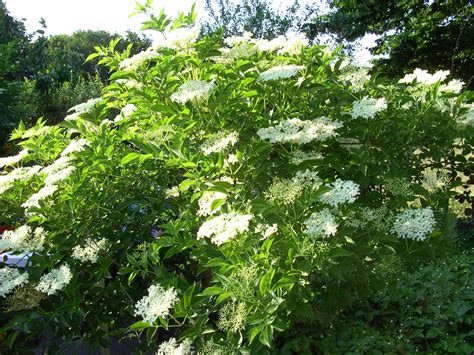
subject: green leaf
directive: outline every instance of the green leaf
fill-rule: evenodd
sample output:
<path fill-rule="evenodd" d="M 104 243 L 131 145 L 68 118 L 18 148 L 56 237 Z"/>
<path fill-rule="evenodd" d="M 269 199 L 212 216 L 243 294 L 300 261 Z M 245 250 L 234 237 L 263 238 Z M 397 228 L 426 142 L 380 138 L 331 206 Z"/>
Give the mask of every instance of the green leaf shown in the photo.
<path fill-rule="evenodd" d="M 216 286 L 212 286 L 207 288 L 201 293 L 201 296 L 210 296 L 219 295 L 223 293 L 225 291 L 220 287 Z"/>
<path fill-rule="evenodd" d="M 141 321 L 139 321 L 129 326 L 129 330 L 132 331 L 137 331 L 145 329 L 150 327 L 151 325 L 147 322 Z"/>
<path fill-rule="evenodd" d="M 135 160 L 139 158 L 140 158 L 141 154 L 139 153 L 133 152 L 126 155 L 126 156 L 122 158 L 121 163 L 121 165 L 126 165 Z"/>

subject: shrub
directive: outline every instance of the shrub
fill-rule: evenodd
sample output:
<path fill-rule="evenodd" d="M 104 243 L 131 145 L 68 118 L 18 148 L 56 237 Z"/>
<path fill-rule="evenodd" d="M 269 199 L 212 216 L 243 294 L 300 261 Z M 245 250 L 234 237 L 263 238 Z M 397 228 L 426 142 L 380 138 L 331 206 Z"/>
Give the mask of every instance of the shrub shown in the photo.
<path fill-rule="evenodd" d="M 460 82 L 445 83 L 447 73 L 416 72 L 400 84 L 368 76 L 346 64 L 346 58 L 321 46 L 309 46 L 303 37 L 256 40 L 248 34 L 223 40 L 215 36 L 198 39 L 199 28 L 192 25 L 194 13 L 170 21 L 164 14 L 151 18 L 146 27 L 164 31 L 173 28 L 160 43 L 130 58 L 114 51 L 114 42 L 94 54 L 113 72 L 102 97 L 74 107 L 62 123 L 51 127 L 42 122 L 27 130 L 22 126 L 12 134 L 22 152 L 0 160 L 6 174 L 2 176 L 1 222 L 18 228 L 4 233 L 0 248 L 30 253 L 30 265 L 20 272 L 29 274 L 27 286 L 43 294 L 26 310 L 12 310 L 8 323 L 1 330 L 29 331 L 39 322 L 66 342 L 81 338 L 93 347 L 108 346 L 110 337 L 125 338 L 134 334 L 142 337 L 137 352 L 151 348 L 164 352 L 176 348 L 228 353 L 249 350 L 258 354 L 272 348 L 277 335 L 314 324 L 320 314 L 335 315 L 353 304 L 356 299 L 372 294 L 386 281 L 379 268 L 390 258 L 407 270 L 446 252 L 452 245 L 452 238 L 442 235 L 449 199 L 458 184 L 453 175 L 463 163 L 462 156 L 469 153 L 472 110 L 468 105 L 470 93 L 459 94 Z M 17 299 L 22 287 L 1 290 Z"/>

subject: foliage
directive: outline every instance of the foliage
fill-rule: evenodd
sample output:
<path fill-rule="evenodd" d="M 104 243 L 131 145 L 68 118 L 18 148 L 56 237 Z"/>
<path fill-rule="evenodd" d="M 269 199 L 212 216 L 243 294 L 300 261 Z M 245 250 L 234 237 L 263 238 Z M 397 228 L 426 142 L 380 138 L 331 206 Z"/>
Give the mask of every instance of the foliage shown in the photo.
<path fill-rule="evenodd" d="M 302 9 L 297 0 L 292 3 L 283 10 L 278 11 L 272 8 L 272 4 L 264 0 L 234 1 L 236 0 L 206 0 L 205 5 L 206 11 L 209 17 L 208 22 L 204 24 L 204 33 L 211 33 L 218 29 L 222 29 L 224 36 L 228 36 L 240 34 L 245 31 L 251 32 L 258 38 L 272 38 L 286 34 L 289 30 L 300 31 L 300 24 L 308 20 L 315 11 L 314 7 L 309 7 Z"/>
<path fill-rule="evenodd" d="M 394 285 L 366 301 L 362 301 L 336 321 L 334 325 L 321 342 L 321 347 L 329 353 L 362 353 L 376 351 L 382 353 L 413 353 L 417 352 L 467 354 L 471 354 L 473 350 L 472 341 L 474 334 L 472 330 L 472 314 L 474 305 L 472 296 L 473 280 L 472 269 L 474 265 L 472 254 L 467 253 L 449 257 L 441 262 L 430 264 L 413 273 L 405 275 Z"/>
<path fill-rule="evenodd" d="M 326 15 L 320 16 L 313 22 L 307 24 L 307 30 L 313 37 L 322 32 L 336 34 L 339 40 L 353 41 L 367 33 L 382 35 L 373 49 L 373 54 L 388 54 L 388 58 L 377 60 L 377 70 L 392 76 L 400 76 L 417 68 L 421 68 L 433 71 L 442 69 L 451 71 L 453 75 L 465 81 L 472 90 L 473 84 L 473 60 L 474 56 L 472 38 L 474 31 L 474 22 L 472 18 L 473 1 L 421 1 L 417 0 L 405 1 L 357 1 L 339 0 L 329 2 L 333 10 Z"/>
<path fill-rule="evenodd" d="M 42 121 L 28 130 L 23 124 L 11 136 L 22 150 L 18 155 L 1 159 L 0 223 L 18 228 L 4 233 L 0 248 L 17 252 L 31 252 L 26 271 L 30 287 L 44 294 L 25 310 L 11 309 L 0 332 L 9 332 L 11 346 L 20 332 L 25 340 L 37 336 L 38 325 L 69 343 L 81 338 L 92 347 L 110 346 L 110 336 L 121 340 L 134 335 L 141 340 L 136 352 L 178 347 L 206 352 L 271 352 L 279 334 L 315 326 L 321 313 L 332 319 L 357 301 L 376 292 L 387 280 L 383 267 L 390 259 L 402 269 L 413 270 L 422 262 L 442 256 L 454 247 L 454 239 L 447 232 L 448 202 L 459 184 L 452 172 L 463 171 L 472 147 L 472 92 L 458 93 L 446 80 L 447 73 L 423 74 L 427 82 L 405 80 L 401 82 L 361 75 L 358 68 L 348 67 L 339 50 L 332 52 L 321 46 L 308 46 L 302 36 L 265 41 L 246 36 L 223 39 L 213 35 L 198 40 L 199 31 L 192 25 L 193 13 L 179 16 L 176 24 L 164 15 L 153 17 L 145 24 L 166 34 L 160 42 L 130 58 L 130 47 L 122 53 L 116 51 L 117 40 L 99 48 L 88 60 L 97 59 L 111 70 L 110 84 L 104 89 L 102 97 L 74 107 L 62 123 L 49 127 Z M 15 300 L 25 293 L 4 284 L 1 292 Z"/>

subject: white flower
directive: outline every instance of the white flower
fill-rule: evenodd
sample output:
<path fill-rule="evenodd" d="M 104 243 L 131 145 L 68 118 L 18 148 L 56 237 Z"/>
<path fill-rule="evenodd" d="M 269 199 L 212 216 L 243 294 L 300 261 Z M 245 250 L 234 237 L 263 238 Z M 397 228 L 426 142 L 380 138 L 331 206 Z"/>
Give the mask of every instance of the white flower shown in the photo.
<path fill-rule="evenodd" d="M 127 104 L 122 108 L 121 113 L 126 117 L 130 116 L 132 113 L 136 111 L 137 107 L 133 104 Z"/>
<path fill-rule="evenodd" d="M 0 241 L 0 250 L 10 250 L 20 252 L 32 252 L 39 251 L 43 250 L 43 245 L 46 238 L 46 233 L 42 227 L 39 227 L 33 230 L 30 226 L 24 225 L 14 230 L 4 232 Z"/>
<path fill-rule="evenodd" d="M 369 68 L 365 67 L 360 67 L 362 68 L 356 68 L 351 71 L 349 71 L 341 76 L 341 79 L 345 81 L 350 81 L 352 85 L 352 91 L 355 92 L 359 92 L 363 90 L 366 83 L 369 82 L 371 77 L 369 73 Z"/>
<path fill-rule="evenodd" d="M 224 43 L 228 45 L 229 46 L 234 47 L 243 44 L 251 43 L 253 40 L 253 34 L 250 32 L 246 31 L 240 36 L 232 36 L 225 39 L 224 38 Z"/>
<path fill-rule="evenodd" d="M 64 263 L 60 268 L 51 270 L 48 274 L 43 275 L 35 289 L 46 294 L 51 295 L 56 294 L 60 290 L 64 288 L 70 282 L 72 278 L 72 273 L 68 265 Z"/>
<path fill-rule="evenodd" d="M 214 83 L 200 80 L 194 80 L 186 83 L 180 86 L 177 92 L 173 93 L 170 100 L 184 104 L 189 101 L 196 102 L 198 103 L 207 100 L 209 97 L 211 92 L 215 87 Z"/>
<path fill-rule="evenodd" d="M 193 47 L 194 44 L 197 40 L 201 31 L 200 25 L 196 25 L 192 27 L 184 27 L 173 30 L 169 32 L 166 36 L 167 39 L 164 43 L 158 44 L 164 47 L 179 50 L 188 50 Z"/>
<path fill-rule="evenodd" d="M 287 38 L 285 36 L 281 35 L 271 40 L 261 39 L 256 40 L 255 45 L 260 52 L 273 52 L 286 46 L 287 42 Z"/>
<path fill-rule="evenodd" d="M 61 170 L 66 169 L 69 165 L 70 167 L 70 163 L 76 159 L 74 156 L 62 156 L 56 160 L 50 165 L 45 167 L 40 171 L 41 173 L 49 175 Z"/>
<path fill-rule="evenodd" d="M 445 71 L 437 71 L 434 75 L 429 74 L 426 70 L 416 68 L 412 74 L 406 74 L 403 78 L 399 80 L 399 83 L 413 83 L 416 79 L 416 83 L 421 84 L 432 85 L 438 82 L 442 82 L 447 78 L 450 73 L 449 70 Z"/>
<path fill-rule="evenodd" d="M 165 190 L 165 197 L 168 198 L 174 198 L 179 197 L 179 188 L 178 186 L 174 186 Z"/>
<path fill-rule="evenodd" d="M 82 138 L 77 140 L 72 140 L 66 148 L 62 151 L 61 156 L 65 156 L 70 154 L 84 150 L 84 147 L 90 144 L 86 139 Z"/>
<path fill-rule="evenodd" d="M 14 289 L 19 286 L 26 284 L 28 281 L 28 273 L 20 273 L 19 269 L 9 267 L 5 267 L 0 269 L 0 297 L 3 297 L 9 293 Z"/>
<path fill-rule="evenodd" d="M 79 104 L 69 109 L 68 112 L 72 111 L 78 114 L 85 112 L 89 112 L 94 108 L 96 104 L 101 102 L 104 100 L 101 98 L 92 98 L 87 101 L 87 102 Z"/>
<path fill-rule="evenodd" d="M 468 105 L 464 105 L 463 108 L 468 108 L 468 111 L 466 112 L 458 118 L 458 123 L 462 125 L 469 126 L 467 125 L 474 126 L 474 104 L 466 104 Z"/>
<path fill-rule="evenodd" d="M 255 232 L 262 235 L 262 239 L 265 239 L 274 234 L 278 232 L 278 226 L 275 222 L 273 225 L 265 224 L 261 224 L 261 223 L 257 225 L 255 229 Z"/>
<path fill-rule="evenodd" d="M 229 154 L 229 155 L 226 160 L 225 158 L 225 164 L 228 165 L 226 166 L 231 165 L 239 162 L 238 158 L 236 154 Z"/>
<path fill-rule="evenodd" d="M 27 180 L 28 179 L 35 175 L 41 170 L 41 166 L 37 165 L 31 167 L 23 167 L 17 168 L 12 171 L 6 175 L 0 175 L 0 194 L 11 188 L 14 184 L 15 181 Z"/>
<path fill-rule="evenodd" d="M 378 113 L 387 109 L 387 103 L 384 97 L 378 99 L 365 97 L 362 100 L 354 102 L 353 107 L 351 114 L 353 118 L 361 117 L 366 118 L 372 118 Z"/>
<path fill-rule="evenodd" d="M 465 83 L 459 80 L 455 79 L 452 80 L 446 84 L 440 86 L 439 89 L 442 92 L 447 92 L 460 93 Z"/>
<path fill-rule="evenodd" d="M 107 239 L 102 239 L 98 241 L 95 241 L 89 238 L 85 240 L 85 246 L 76 245 L 73 249 L 72 258 L 83 262 L 87 262 L 96 263 L 99 255 L 98 255 L 101 250 L 104 250 L 107 244 Z"/>
<path fill-rule="evenodd" d="M 203 223 L 199 229 L 197 235 L 197 239 L 202 239 L 206 237 L 211 238 L 213 244 L 220 245 L 233 239 L 238 235 L 248 230 L 250 221 L 253 217 L 253 215 L 245 214 L 241 214 L 235 212 L 227 214 L 223 214 L 213 218 Z"/>
<path fill-rule="evenodd" d="M 434 231 L 436 223 L 432 209 L 429 206 L 428 208 L 416 209 L 408 209 L 396 216 L 396 219 L 391 230 L 391 232 L 401 238 L 408 238 L 421 241 L 426 239 L 426 237 Z"/>
<path fill-rule="evenodd" d="M 237 132 L 231 132 L 228 134 L 223 133 L 217 135 L 209 140 L 203 147 L 203 155 L 210 155 L 211 153 L 215 153 L 224 151 L 227 147 L 235 145 L 237 142 L 239 137 Z"/>
<path fill-rule="evenodd" d="M 295 55 L 300 54 L 303 48 L 307 47 L 309 43 L 309 41 L 306 37 L 305 35 L 300 33 L 301 34 L 295 34 L 288 36 L 286 36 L 286 41 L 278 52 L 278 54 L 284 54 Z"/>
<path fill-rule="evenodd" d="M 46 185 L 51 185 L 64 180 L 68 178 L 76 169 L 74 166 L 69 166 L 62 170 L 60 170 L 54 173 L 47 176 L 44 181 Z"/>
<path fill-rule="evenodd" d="M 258 81 L 267 81 L 288 78 L 295 76 L 299 71 L 304 69 L 306 66 L 288 65 L 283 66 L 276 66 L 269 69 L 263 72 L 259 76 Z"/>
<path fill-rule="evenodd" d="M 325 203 L 335 207 L 343 203 L 353 203 L 359 195 L 359 185 L 351 181 L 345 181 L 340 179 L 336 179 L 333 183 L 329 184 L 331 190 L 322 195 L 320 199 Z"/>
<path fill-rule="evenodd" d="M 335 131 L 344 125 L 338 121 L 332 121 L 325 117 L 321 117 L 313 120 L 302 120 L 294 118 L 280 122 L 277 126 L 259 129 L 257 133 L 261 139 L 267 139 L 272 143 L 288 143 L 305 144 L 314 140 L 323 141 L 327 139 L 339 135 Z"/>
<path fill-rule="evenodd" d="M 327 237 L 332 236 L 336 234 L 338 225 L 335 216 L 329 211 L 330 210 L 326 208 L 318 212 L 313 213 L 304 223 L 307 228 L 303 232 L 315 239 L 321 237 Z"/>
<path fill-rule="evenodd" d="M 137 54 L 120 62 L 120 69 L 126 71 L 134 71 L 138 69 L 142 64 L 151 59 L 156 58 L 159 54 L 152 48 L 148 48 L 148 49 Z"/>
<path fill-rule="evenodd" d="M 172 287 L 165 291 L 160 285 L 151 285 L 148 290 L 148 296 L 143 297 L 136 305 L 135 310 L 135 316 L 141 316 L 145 322 L 154 323 L 158 317 L 164 317 L 169 315 L 171 308 L 178 302 L 177 291 Z"/>
<path fill-rule="evenodd" d="M 187 339 L 183 340 L 183 341 L 180 345 L 175 338 L 170 338 L 168 341 L 161 343 L 156 354 L 157 355 L 187 355 L 191 354 L 191 347 L 192 343 L 191 340 Z"/>
<path fill-rule="evenodd" d="M 39 207 L 39 201 L 44 199 L 54 194 L 56 191 L 58 187 L 55 185 L 46 185 L 36 193 L 31 196 L 30 197 L 26 202 L 21 205 L 22 208 L 28 209 L 32 207 Z"/>
<path fill-rule="evenodd" d="M 6 166 L 10 166 L 15 164 L 21 161 L 24 157 L 28 155 L 28 149 L 24 149 L 17 154 L 18 155 L 6 157 L 0 158 L 0 168 Z"/>
<path fill-rule="evenodd" d="M 214 215 L 217 211 L 218 213 L 218 209 L 217 209 L 212 210 L 211 207 L 212 203 L 216 200 L 225 200 L 228 196 L 224 193 L 216 191 L 205 191 L 202 196 L 199 200 L 198 202 L 199 206 L 199 209 L 197 213 L 198 216 L 207 216 Z"/>

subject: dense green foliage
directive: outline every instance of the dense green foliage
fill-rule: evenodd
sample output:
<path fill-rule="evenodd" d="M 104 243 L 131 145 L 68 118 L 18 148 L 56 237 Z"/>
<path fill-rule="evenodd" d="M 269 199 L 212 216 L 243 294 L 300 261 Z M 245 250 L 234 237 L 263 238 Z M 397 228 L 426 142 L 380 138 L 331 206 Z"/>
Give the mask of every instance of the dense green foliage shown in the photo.
<path fill-rule="evenodd" d="M 265 41 L 246 35 L 224 39 L 218 33 L 200 38 L 193 13 L 171 20 L 163 13 L 144 24 L 167 35 L 161 41 L 132 57 L 129 49 L 117 51 L 118 41 L 112 41 L 87 58 L 104 65 L 112 72 L 101 98 L 76 106 L 64 121 L 51 127 L 40 121 L 31 129 L 22 124 L 11 136 L 22 150 L 18 155 L 0 159 L 0 223 L 17 229 L 3 233 L 0 248 L 17 253 L 30 252 L 29 264 L 22 268 L 2 264 L 0 294 L 3 310 L 0 333 L 8 333 L 6 346 L 12 348 L 47 331 L 60 339 L 64 348 L 80 339 L 93 348 L 109 346 L 112 337 L 124 342 L 133 336 L 139 340 L 135 352 L 142 353 L 180 347 L 183 353 L 208 353 L 341 352 L 373 346 L 387 349 L 380 339 L 360 338 L 361 322 L 388 319 L 399 305 L 411 303 L 414 309 L 404 309 L 396 323 L 414 339 L 434 336 L 419 348 L 468 351 L 470 299 L 467 289 L 455 294 L 419 282 L 432 277 L 433 267 L 416 271 L 421 265 L 444 257 L 456 248 L 452 200 L 463 183 L 457 175 L 472 164 L 473 105 L 471 91 L 460 92 L 460 82 L 448 82 L 447 73 L 417 72 L 401 81 L 371 76 L 363 69 L 347 65 L 347 57 L 324 46 L 309 46 L 302 36 Z M 470 260 L 459 258 L 430 283 L 445 282 L 446 287 L 466 287 Z M 337 331 L 348 313 L 368 305 L 372 308 L 350 319 L 357 327 L 340 331 L 351 344 L 332 341 L 339 334 L 331 332 L 331 323 Z M 419 299 L 435 303 L 449 296 L 454 302 L 441 313 Z M 429 325 L 423 318 L 409 319 L 421 311 L 432 312 Z M 309 329 L 324 339 L 301 337 Z M 431 327 L 449 335 L 446 343 Z M 151 1 L 137 9 L 149 14 Z M 387 329 L 375 322 L 372 334 Z M 396 337 L 391 328 L 382 338 Z M 417 271 L 397 281 L 398 274 Z M 445 324 L 456 316 L 461 317 L 452 325 Z M 52 346 L 50 353 L 62 351 Z"/>
<path fill-rule="evenodd" d="M 473 2 L 464 0 L 447 1 L 441 0 L 430 1 L 418 0 L 403 1 L 355 0 L 335 0 L 329 2 L 333 11 L 326 15 L 318 17 L 313 23 L 309 23 L 306 28 L 312 36 L 322 32 L 336 34 L 339 40 L 352 41 L 368 33 L 374 33 L 382 36 L 373 50 L 373 54 L 388 54 L 388 58 L 378 60 L 376 69 L 391 76 L 400 76 L 417 68 L 422 68 L 430 71 L 443 70 L 450 70 L 454 77 L 462 79 L 472 90 L 474 71 L 474 35 Z"/>

